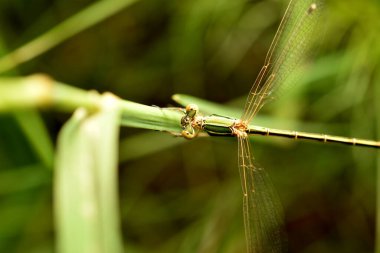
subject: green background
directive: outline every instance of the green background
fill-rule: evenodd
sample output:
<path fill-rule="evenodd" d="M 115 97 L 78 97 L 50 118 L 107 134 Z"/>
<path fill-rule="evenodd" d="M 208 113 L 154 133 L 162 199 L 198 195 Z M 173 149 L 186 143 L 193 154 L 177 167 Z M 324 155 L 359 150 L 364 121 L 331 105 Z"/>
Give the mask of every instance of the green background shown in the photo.
<path fill-rule="evenodd" d="M 122 98 L 144 104 L 160 106 L 177 106 L 170 98 L 175 93 L 190 94 L 207 100 L 242 108 L 249 89 L 259 70 L 286 5 L 283 1 L 269 1 L 187 0 L 179 1 L 157 0 L 153 1 L 139 1 L 64 41 L 41 55 L 2 74 L 3 76 L 26 75 L 43 72 L 62 82 L 88 90 L 109 91 Z M 120 139 L 119 188 L 122 232 L 126 252 L 242 252 L 245 248 L 241 209 L 241 192 L 237 164 L 237 143 L 231 138 L 200 138 L 190 141 L 175 138 L 169 134 L 122 127 Z M 284 209 L 289 252 L 373 252 L 375 247 L 376 207 L 376 170 L 380 161 L 376 150 L 254 136 L 252 140 L 255 162 L 267 169 L 277 190 Z M 354 1 L 328 0 L 323 8 L 326 14 L 318 24 L 318 44 L 311 54 L 313 60 L 298 76 L 296 85 L 288 85 L 278 93 L 278 97 L 263 108 L 258 119 L 268 127 L 286 128 L 372 139 L 380 139 L 380 76 L 378 70 L 380 66 L 380 3 L 374 0 Z M 58 132 L 70 115 L 45 110 L 39 111 L 1 113 L 0 118 L 0 252 L 54 252 L 55 238 L 52 205 L 52 159 Z M 36 0 L 32 1 L 13 0 L 0 2 L 0 55 L 4 56 L 94 3 L 93 1 Z M 92 18 L 103 14 L 101 9 L 89 14 Z M 61 33 L 70 33 L 62 28 Z"/>

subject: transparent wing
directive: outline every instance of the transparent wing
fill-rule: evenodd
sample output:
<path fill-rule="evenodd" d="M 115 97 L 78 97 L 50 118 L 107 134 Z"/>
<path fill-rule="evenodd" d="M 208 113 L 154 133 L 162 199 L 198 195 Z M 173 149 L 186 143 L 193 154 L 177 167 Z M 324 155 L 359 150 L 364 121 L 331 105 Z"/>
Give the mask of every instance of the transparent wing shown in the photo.
<path fill-rule="evenodd" d="M 243 213 L 246 239 L 247 243 L 247 252 L 252 253 L 272 253 L 283 252 L 285 237 L 283 222 L 283 215 L 281 203 L 269 178 L 264 169 L 260 168 L 254 166 L 248 138 L 238 137 L 238 148 L 239 170 L 241 179 L 243 194 Z"/>
<path fill-rule="evenodd" d="M 243 114 L 241 119 L 248 124 L 261 108 L 267 99 L 279 85 L 281 85 L 293 70 L 304 60 L 306 53 L 310 48 L 310 41 L 314 38 L 316 25 L 322 6 L 322 0 L 291 0 L 289 3 L 275 36 L 268 51 L 264 64 L 255 81 L 249 93 L 245 106 Z"/>

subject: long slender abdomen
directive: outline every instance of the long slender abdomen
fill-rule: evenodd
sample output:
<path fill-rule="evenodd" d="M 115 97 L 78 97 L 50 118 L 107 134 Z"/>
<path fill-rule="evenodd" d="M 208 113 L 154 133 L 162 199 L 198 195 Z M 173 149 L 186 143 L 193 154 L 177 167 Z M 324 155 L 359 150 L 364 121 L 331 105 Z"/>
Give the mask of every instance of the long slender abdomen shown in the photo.
<path fill-rule="evenodd" d="M 262 127 L 255 126 L 248 129 L 248 134 L 258 135 L 271 136 L 275 136 L 287 138 L 298 139 L 302 139 L 322 142 L 327 143 L 339 143 L 349 145 L 363 146 L 376 148 L 380 148 L 380 142 L 378 141 L 368 140 L 355 138 L 351 138 L 339 136 L 335 136 L 323 134 L 313 133 L 302 132 L 286 130 L 274 129 Z"/>

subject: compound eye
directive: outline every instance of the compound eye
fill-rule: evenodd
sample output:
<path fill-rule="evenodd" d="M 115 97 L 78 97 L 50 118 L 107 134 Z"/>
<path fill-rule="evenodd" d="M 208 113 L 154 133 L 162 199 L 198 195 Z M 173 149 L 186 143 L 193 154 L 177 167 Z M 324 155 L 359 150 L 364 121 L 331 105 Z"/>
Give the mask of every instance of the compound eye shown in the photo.
<path fill-rule="evenodd" d="M 190 104 L 188 105 L 187 105 L 185 109 L 186 109 L 186 113 L 189 117 L 193 117 L 195 116 L 199 109 L 199 107 L 195 104 Z"/>
<path fill-rule="evenodd" d="M 190 131 L 185 129 L 184 131 L 183 129 L 181 133 L 184 138 L 189 139 L 193 139 L 196 135 L 194 131 Z"/>

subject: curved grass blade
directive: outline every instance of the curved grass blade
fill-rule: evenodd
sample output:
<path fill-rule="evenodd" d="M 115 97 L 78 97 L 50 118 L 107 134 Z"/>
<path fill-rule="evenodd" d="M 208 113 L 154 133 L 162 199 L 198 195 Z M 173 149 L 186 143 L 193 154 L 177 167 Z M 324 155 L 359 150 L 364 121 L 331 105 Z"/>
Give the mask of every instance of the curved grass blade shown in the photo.
<path fill-rule="evenodd" d="M 109 0 L 107 1 L 97 1 L 87 7 L 43 34 L 25 44 L 6 55 L 0 58 L 0 73 L 8 71 L 16 67 L 22 63 L 26 62 L 42 54 L 68 39 L 83 31 L 88 28 L 93 26 L 136 2 L 138 0 Z"/>
<path fill-rule="evenodd" d="M 64 253 L 79 252 L 96 252 L 100 253 L 113 252 L 122 252 L 121 232 L 119 226 L 118 200 L 117 193 L 117 164 L 118 132 L 120 121 L 120 110 L 115 106 L 108 107 L 110 103 L 104 99 L 104 106 L 102 103 L 102 110 L 90 116 L 84 109 L 79 109 L 65 126 L 59 136 L 55 180 L 55 210 L 57 229 L 58 252 Z"/>

